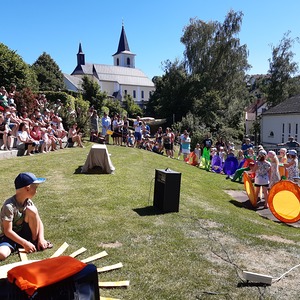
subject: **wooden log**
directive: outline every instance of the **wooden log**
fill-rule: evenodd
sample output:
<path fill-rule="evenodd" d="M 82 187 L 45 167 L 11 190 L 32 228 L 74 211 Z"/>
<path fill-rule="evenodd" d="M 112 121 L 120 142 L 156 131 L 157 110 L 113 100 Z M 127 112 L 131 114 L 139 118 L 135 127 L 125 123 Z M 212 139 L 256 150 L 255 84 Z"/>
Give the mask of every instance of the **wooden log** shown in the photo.
<path fill-rule="evenodd" d="M 57 257 L 64 253 L 64 252 L 69 246 L 65 241 L 60 247 L 50 258 L 52 258 Z"/>
<path fill-rule="evenodd" d="M 80 254 L 86 251 L 87 249 L 83 247 L 78 250 L 69 255 L 70 256 L 74 258 Z"/>
<path fill-rule="evenodd" d="M 123 265 L 121 262 L 113 265 L 107 266 L 101 268 L 97 268 L 97 272 L 99 273 L 109 271 L 120 268 L 124 267 L 123 266 Z"/>
<path fill-rule="evenodd" d="M 19 248 L 19 253 L 18 251 L 21 262 L 22 261 L 28 261 L 27 253 L 26 252 L 24 248 Z"/>
<path fill-rule="evenodd" d="M 99 287 L 124 287 L 128 287 L 130 282 L 128 281 L 118 281 L 116 282 L 98 282 Z"/>
<path fill-rule="evenodd" d="M 95 255 L 82 260 L 81 260 L 83 263 L 87 263 L 101 258 L 108 255 L 106 251 L 103 251 Z"/>
<path fill-rule="evenodd" d="M 0 279 L 7 278 L 7 272 L 13 268 L 19 266 L 27 264 L 38 261 L 39 260 L 29 260 L 25 261 L 22 261 L 9 264 L 5 264 L 7 265 L 0 266 Z"/>

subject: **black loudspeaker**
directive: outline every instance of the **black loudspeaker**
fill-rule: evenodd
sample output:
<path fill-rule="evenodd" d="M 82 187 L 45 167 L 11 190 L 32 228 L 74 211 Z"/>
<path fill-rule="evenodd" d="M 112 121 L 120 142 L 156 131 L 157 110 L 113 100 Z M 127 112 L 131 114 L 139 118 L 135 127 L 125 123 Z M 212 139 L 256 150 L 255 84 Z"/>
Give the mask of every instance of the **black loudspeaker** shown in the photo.
<path fill-rule="evenodd" d="M 155 209 L 164 212 L 179 212 L 180 189 L 181 177 L 181 173 L 173 171 L 169 169 L 164 170 L 160 170 L 156 169 L 155 172 L 155 181 L 154 194 L 153 205 Z"/>

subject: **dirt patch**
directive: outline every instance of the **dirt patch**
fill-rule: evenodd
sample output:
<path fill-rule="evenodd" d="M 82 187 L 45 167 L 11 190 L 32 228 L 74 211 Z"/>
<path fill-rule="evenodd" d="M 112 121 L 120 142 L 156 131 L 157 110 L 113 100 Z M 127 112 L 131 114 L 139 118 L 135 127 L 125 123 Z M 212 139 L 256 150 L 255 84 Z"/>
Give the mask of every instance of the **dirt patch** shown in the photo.
<path fill-rule="evenodd" d="M 121 243 L 117 241 L 116 242 L 106 243 L 101 243 L 97 246 L 104 248 L 118 248 L 122 246 L 122 243 Z"/>

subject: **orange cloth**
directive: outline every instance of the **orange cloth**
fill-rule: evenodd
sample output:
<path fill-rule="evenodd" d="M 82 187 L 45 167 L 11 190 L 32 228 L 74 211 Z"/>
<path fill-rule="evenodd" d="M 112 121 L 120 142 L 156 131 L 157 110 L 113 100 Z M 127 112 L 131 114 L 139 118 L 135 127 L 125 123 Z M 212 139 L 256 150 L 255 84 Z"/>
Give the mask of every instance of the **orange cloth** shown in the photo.
<path fill-rule="evenodd" d="M 12 283 L 16 284 L 20 289 L 24 291 L 31 297 L 37 289 L 43 287 L 56 283 L 73 275 L 74 275 L 83 269 L 86 265 L 86 264 L 69 256 L 60 256 L 53 258 L 45 259 L 40 261 L 31 263 L 13 268 L 8 272 L 8 280 Z"/>

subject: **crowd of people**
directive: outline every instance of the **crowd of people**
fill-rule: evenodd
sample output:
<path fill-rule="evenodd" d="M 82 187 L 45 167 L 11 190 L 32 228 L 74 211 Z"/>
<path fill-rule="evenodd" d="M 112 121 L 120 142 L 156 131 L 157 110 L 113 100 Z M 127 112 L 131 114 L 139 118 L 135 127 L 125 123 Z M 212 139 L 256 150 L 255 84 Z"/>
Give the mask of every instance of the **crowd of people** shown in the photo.
<path fill-rule="evenodd" d="M 76 143 L 79 147 L 83 147 L 82 136 L 75 122 L 68 130 L 65 130 L 60 113 L 61 113 L 62 105 L 60 99 L 57 99 L 55 104 L 51 105 L 44 94 L 40 94 L 35 100 L 33 111 L 29 111 L 26 107 L 17 107 L 14 98 L 16 91 L 16 85 L 12 84 L 9 92 L 8 93 L 3 85 L 0 89 L 0 137 L 3 141 L 3 145 L 1 146 L 1 150 L 10 150 L 13 145 L 13 139 L 16 139 L 16 146 L 19 151 L 29 156 L 36 153 L 46 153 L 50 151 L 55 151 L 59 149 L 63 149 L 63 141 L 67 140 L 70 143 Z"/>

